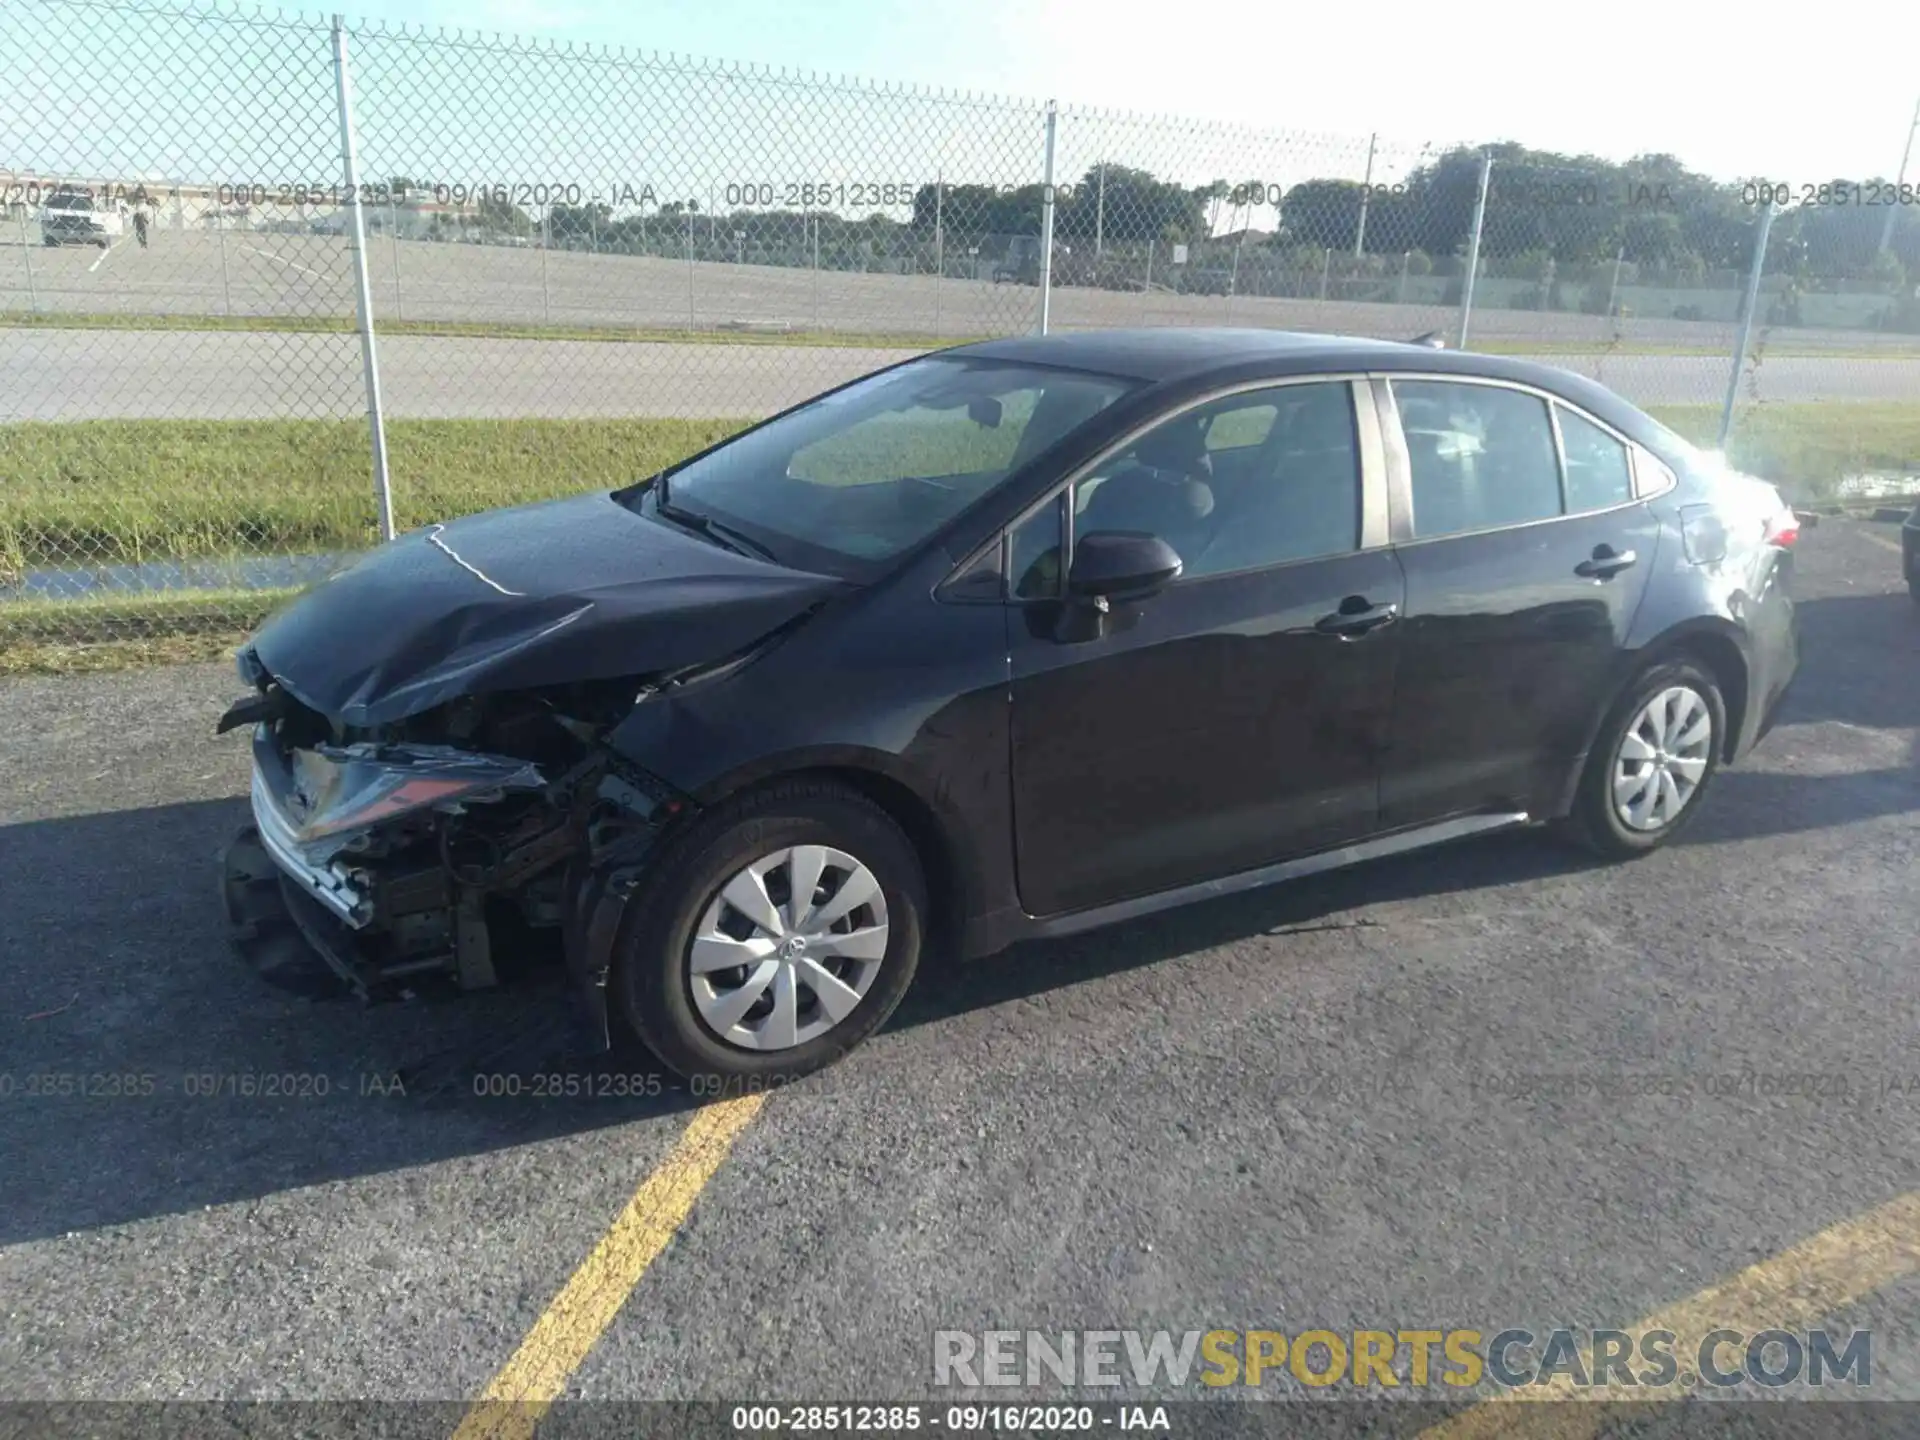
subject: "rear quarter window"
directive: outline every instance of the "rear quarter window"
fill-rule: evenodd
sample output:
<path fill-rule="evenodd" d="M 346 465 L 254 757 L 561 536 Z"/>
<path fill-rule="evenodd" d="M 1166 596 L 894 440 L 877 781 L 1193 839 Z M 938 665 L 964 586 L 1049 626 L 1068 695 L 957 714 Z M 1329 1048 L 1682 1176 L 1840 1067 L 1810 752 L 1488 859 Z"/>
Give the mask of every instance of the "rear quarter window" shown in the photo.
<path fill-rule="evenodd" d="M 1609 508 L 1630 501 L 1635 494 L 1631 455 L 1625 443 L 1564 405 L 1555 405 L 1566 466 L 1567 511 L 1572 514 Z"/>

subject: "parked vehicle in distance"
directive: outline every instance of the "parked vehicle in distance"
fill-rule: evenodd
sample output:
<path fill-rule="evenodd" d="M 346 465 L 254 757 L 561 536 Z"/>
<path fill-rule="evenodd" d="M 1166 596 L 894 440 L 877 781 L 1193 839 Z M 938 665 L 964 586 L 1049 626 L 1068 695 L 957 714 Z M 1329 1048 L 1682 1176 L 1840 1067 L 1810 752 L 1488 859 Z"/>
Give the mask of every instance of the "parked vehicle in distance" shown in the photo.
<path fill-rule="evenodd" d="M 1035 235 L 1013 235 L 1004 238 L 1004 248 L 994 258 L 991 277 L 993 283 L 1039 284 L 1043 250 L 1040 237 Z M 1054 264 L 1058 265 L 1071 254 L 1069 248 L 1056 241 L 1053 248 Z"/>
<path fill-rule="evenodd" d="M 49 247 L 70 243 L 90 244 L 105 249 L 125 233 L 126 219 L 123 205 L 86 187 L 61 185 L 47 195 L 41 206 L 40 223 L 43 244 Z"/>
<path fill-rule="evenodd" d="M 263 626 L 238 657 L 249 691 L 219 723 L 253 730 L 253 824 L 228 852 L 225 890 L 237 932 L 266 969 L 310 952 L 367 995 L 436 973 L 465 988 L 490 986 L 541 930 L 554 938 L 595 1047 L 616 1016 L 679 1073 L 771 1082 L 828 1065 L 886 1020 L 926 955 L 959 959 L 1463 836 L 1542 824 L 1609 858 L 1643 855 L 1681 833 L 1715 778 L 1764 736 L 1799 662 L 1790 580 L 1797 522 L 1773 485 L 1735 473 L 1597 384 L 1536 363 L 1407 344 L 1268 331 L 1165 328 L 995 340 L 910 359 L 821 395 L 628 488 L 468 516 L 404 535 L 316 586 Z"/>

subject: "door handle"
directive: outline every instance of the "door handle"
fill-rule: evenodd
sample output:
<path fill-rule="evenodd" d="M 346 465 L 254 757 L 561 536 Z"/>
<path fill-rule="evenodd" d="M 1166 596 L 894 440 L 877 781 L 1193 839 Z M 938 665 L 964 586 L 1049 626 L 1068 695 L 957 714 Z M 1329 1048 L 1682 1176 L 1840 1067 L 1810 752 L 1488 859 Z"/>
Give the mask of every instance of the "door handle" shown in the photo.
<path fill-rule="evenodd" d="M 1396 620 L 1400 609 L 1397 603 L 1374 605 L 1361 596 L 1349 596 L 1338 610 L 1322 617 L 1314 626 L 1318 631 L 1346 638 L 1357 637 Z"/>
<path fill-rule="evenodd" d="M 1616 552 L 1609 546 L 1603 544 L 1595 548 L 1590 558 L 1576 565 L 1575 573 L 1582 577 L 1606 579 L 1634 565 L 1637 560 L 1636 552 L 1630 550 Z"/>

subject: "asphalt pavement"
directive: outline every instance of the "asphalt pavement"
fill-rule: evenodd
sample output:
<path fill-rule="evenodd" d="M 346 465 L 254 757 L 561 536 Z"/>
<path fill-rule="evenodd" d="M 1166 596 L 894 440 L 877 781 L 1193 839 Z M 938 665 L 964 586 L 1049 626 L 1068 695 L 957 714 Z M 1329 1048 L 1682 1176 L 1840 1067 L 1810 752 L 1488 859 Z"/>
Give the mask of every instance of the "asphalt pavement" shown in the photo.
<path fill-rule="evenodd" d="M 381 337 L 378 351 L 386 415 L 399 418 L 758 417 L 915 353 L 909 348 L 753 343 L 617 343 L 583 340 L 504 339 L 396 334 Z M 358 337 L 345 333 L 258 333 L 0 328 L 0 420 L 346 418 L 365 413 Z M 1742 385 L 1743 400 L 1766 402 L 1920 401 L 1920 358 L 1773 356 Z M 1719 404 L 1724 397 L 1730 363 L 1724 356 L 1567 353 L 1529 357 L 1595 378 L 1639 405 Z"/>
<path fill-rule="evenodd" d="M 977 280 L 378 239 L 368 249 L 375 320 L 541 327 L 622 327 L 754 339 L 756 344 L 630 344 L 533 338 L 485 339 L 386 332 L 378 343 L 386 412 L 394 417 L 760 417 L 912 352 L 860 343 L 875 336 L 926 336 L 929 343 L 1031 331 L 1039 322 L 1037 287 Z M 51 316 L 48 327 L 0 327 L 0 421 L 129 418 L 221 419 L 358 416 L 366 405 L 358 339 L 353 334 L 57 328 L 60 314 L 111 314 L 159 324 L 183 316 L 350 319 L 356 308 L 349 252 L 330 236 L 160 232 L 147 251 L 123 240 L 107 251 L 0 244 L 0 311 Z M 1596 377 L 1640 405 L 1721 404 L 1726 390 L 1735 330 L 1725 323 L 1482 308 L 1472 318 L 1474 344 L 1526 342 L 1545 361 Z M 1147 293 L 1057 286 L 1049 315 L 1052 327 L 1243 325 L 1406 339 L 1430 329 L 1455 334 L 1457 308 L 1298 298 Z M 1909 335 L 1776 328 L 1762 333 L 1742 395 L 1758 402 L 1920 400 L 1920 361 Z M 847 337 L 849 344 L 777 344 L 782 333 Z"/>
<path fill-rule="evenodd" d="M 559 1393 L 588 1398 L 943 1399 L 930 1365 L 935 1330 L 1460 1327 L 1626 1325 L 1913 1190 L 1920 1145 L 1920 886 L 1920 614 L 1901 586 L 1892 528 L 1830 521 L 1805 536 L 1799 561 L 1806 662 L 1781 724 L 1749 761 L 1719 777 L 1685 840 L 1637 863 L 1596 867 L 1524 833 L 1420 854 L 923 975 L 894 1022 L 836 1069 L 767 1098 Z M 547 997 L 517 993 L 369 1009 L 266 990 L 227 951 L 216 896 L 215 851 L 244 816 L 245 741 L 210 733 L 236 682 L 216 666 L 0 684 L 0 1398 L 472 1398 L 482 1392 L 703 1109 L 628 1049 L 586 1074 L 630 1077 L 620 1098 L 531 1098 L 544 1041 L 511 1038 Z M 1875 1393 L 1920 1399 L 1913 1279 L 1852 1297 L 1830 1320 L 1875 1328 Z M 1622 1091 L 1619 1076 L 1671 1080 Z"/>
<path fill-rule="evenodd" d="M 367 266 L 374 313 L 384 320 L 694 328 L 752 326 L 848 333 L 958 336 L 1018 333 L 1038 322 L 1038 286 L 965 277 L 956 238 L 944 276 L 859 269 L 828 254 L 824 268 L 403 240 L 376 235 L 368 240 Z M 44 313 L 90 312 L 158 316 L 353 316 L 357 302 L 350 250 L 340 238 L 286 233 L 161 230 L 146 250 L 123 238 L 104 253 L 88 245 L 45 249 L 0 234 L 0 310 Z M 1160 324 L 1240 324 L 1400 338 L 1457 323 L 1458 304 L 1343 300 L 1337 280 L 1324 296 L 1175 293 L 1162 281 L 1148 290 L 1075 284 L 1064 270 L 1054 286 L 1050 319 L 1067 328 Z M 1731 354 L 1737 327 L 1733 323 L 1630 313 L 1620 317 L 1494 307 L 1482 296 L 1471 331 L 1485 340 L 1522 341 L 1584 353 L 1619 338 L 1628 345 L 1696 348 Z M 1792 327 L 1775 333 L 1799 350 L 1914 353 L 1914 336 L 1893 332 Z M 1736 313 L 1738 296 L 1723 291 L 1725 312 Z"/>

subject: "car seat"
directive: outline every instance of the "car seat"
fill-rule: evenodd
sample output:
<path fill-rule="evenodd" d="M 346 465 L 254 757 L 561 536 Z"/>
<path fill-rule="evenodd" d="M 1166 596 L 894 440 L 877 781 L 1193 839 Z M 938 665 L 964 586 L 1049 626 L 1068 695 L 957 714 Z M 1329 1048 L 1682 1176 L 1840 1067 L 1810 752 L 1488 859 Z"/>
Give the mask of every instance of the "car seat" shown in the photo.
<path fill-rule="evenodd" d="M 1211 466 L 1202 431 L 1194 421 L 1178 421 L 1162 426 L 1143 439 L 1095 489 L 1075 524 L 1077 532 L 1112 531 L 1147 532 L 1166 540 L 1190 567 L 1213 540 L 1216 498 L 1211 482 Z"/>

